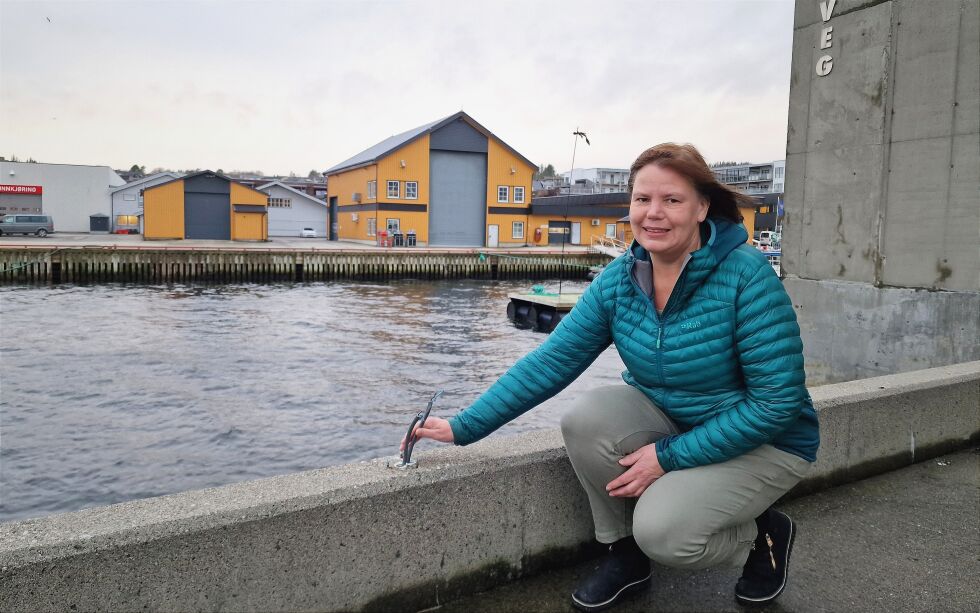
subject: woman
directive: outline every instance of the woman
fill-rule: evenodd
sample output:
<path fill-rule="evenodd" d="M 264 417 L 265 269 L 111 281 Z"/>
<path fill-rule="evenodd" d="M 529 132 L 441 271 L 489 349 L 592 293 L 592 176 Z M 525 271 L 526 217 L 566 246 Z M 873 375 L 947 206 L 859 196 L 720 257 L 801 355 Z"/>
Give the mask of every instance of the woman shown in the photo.
<path fill-rule="evenodd" d="M 586 369 L 609 344 L 614 342 L 625 364 L 624 385 L 595 389 L 577 401 L 562 418 L 562 431 L 570 461 L 589 498 L 599 542 L 610 544 L 608 552 L 571 597 L 580 610 L 597 611 L 650 584 L 650 559 L 669 566 L 696 569 L 718 565 L 743 566 L 734 594 L 741 604 L 768 604 L 782 592 L 796 529 L 793 521 L 770 506 L 804 477 L 816 455 L 819 439 L 817 418 L 804 383 L 802 345 L 792 303 L 765 257 L 748 244 L 737 205 L 747 197 L 719 183 L 697 150 L 691 145 L 661 144 L 642 153 L 632 165 L 630 177 L 630 221 L 635 239 L 628 253 L 609 264 L 547 340 L 508 371 L 472 405 L 448 421 L 431 416 L 417 436 L 462 445 L 474 442 L 560 391 Z"/>

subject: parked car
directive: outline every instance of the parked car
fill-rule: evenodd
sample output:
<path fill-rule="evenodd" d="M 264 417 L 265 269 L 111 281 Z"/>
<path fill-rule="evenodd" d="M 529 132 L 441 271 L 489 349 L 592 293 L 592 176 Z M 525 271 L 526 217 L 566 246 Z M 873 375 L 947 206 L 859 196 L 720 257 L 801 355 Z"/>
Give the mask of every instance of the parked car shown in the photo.
<path fill-rule="evenodd" d="M 302 229 L 301 233 L 301 237 L 306 238 L 316 238 L 316 232 L 313 228 L 307 227 Z"/>
<path fill-rule="evenodd" d="M 18 215 L 5 215 L 0 221 L 0 235 L 13 234 L 34 234 L 39 237 L 43 237 L 54 232 L 53 220 L 51 216 L 43 215 Z"/>
<path fill-rule="evenodd" d="M 769 231 L 760 231 L 758 239 L 760 244 L 763 248 L 770 249 L 778 249 L 780 245 L 781 235 L 779 232 Z"/>

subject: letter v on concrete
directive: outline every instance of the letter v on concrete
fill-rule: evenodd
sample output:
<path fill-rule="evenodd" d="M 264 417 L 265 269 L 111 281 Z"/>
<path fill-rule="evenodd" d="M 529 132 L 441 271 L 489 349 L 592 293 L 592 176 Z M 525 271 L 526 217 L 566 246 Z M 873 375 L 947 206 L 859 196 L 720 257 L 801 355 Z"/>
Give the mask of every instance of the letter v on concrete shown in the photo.
<path fill-rule="evenodd" d="M 821 14 L 823 22 L 829 21 L 832 16 L 837 0 L 830 0 L 828 1 L 821 1 L 820 6 Z"/>

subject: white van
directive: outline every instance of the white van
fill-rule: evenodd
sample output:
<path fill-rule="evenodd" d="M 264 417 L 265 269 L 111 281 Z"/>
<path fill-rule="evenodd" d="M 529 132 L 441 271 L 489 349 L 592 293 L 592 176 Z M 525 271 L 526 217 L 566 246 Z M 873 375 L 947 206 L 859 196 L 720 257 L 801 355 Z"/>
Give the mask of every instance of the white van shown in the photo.
<path fill-rule="evenodd" d="M 760 231 L 758 242 L 761 247 L 768 249 L 778 248 L 780 241 L 780 233 L 772 231 Z"/>

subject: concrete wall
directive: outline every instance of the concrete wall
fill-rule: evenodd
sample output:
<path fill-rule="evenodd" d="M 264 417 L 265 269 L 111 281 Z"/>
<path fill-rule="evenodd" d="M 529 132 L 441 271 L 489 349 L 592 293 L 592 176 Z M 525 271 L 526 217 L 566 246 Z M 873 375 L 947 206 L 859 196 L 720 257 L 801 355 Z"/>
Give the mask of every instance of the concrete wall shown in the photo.
<path fill-rule="evenodd" d="M 0 184 L 39 185 L 43 186 L 42 203 L 43 213 L 52 216 L 56 232 L 89 232 L 89 215 L 99 213 L 109 215 L 111 211 L 109 189 L 126 184 L 112 169 L 106 166 L 83 166 L 79 165 L 7 162 L 0 162 Z"/>
<path fill-rule="evenodd" d="M 383 461 L 366 462 L 132 502 L 0 526 L 0 610 L 418 610 L 548 567 L 577 561 L 593 539 L 588 503 L 571 469 L 557 430 L 511 437 L 493 437 L 468 448 L 440 448 L 419 453 L 420 468 L 406 472 L 386 468 Z M 817 463 L 799 493 L 852 480 L 922 460 L 977 439 L 980 428 L 980 361 L 966 364 L 826 386 L 814 390 L 824 440 Z"/>
<path fill-rule="evenodd" d="M 980 335 L 980 105 L 980 6 L 975 0 L 837 0 L 826 22 L 818 0 L 796 0 L 788 134 L 782 269 L 787 278 L 800 280 L 792 285 L 803 329 L 819 331 L 804 337 L 808 360 L 842 369 L 822 380 L 843 380 L 873 362 L 886 372 L 898 372 L 912 365 L 938 365 L 978 357 L 975 339 Z M 904 309 L 878 309 L 868 315 L 863 305 L 920 302 L 919 313 L 944 310 L 950 299 L 940 293 L 892 294 L 887 287 L 963 292 L 968 306 L 954 311 L 960 319 L 917 317 L 907 322 L 915 328 L 926 318 L 965 328 L 968 347 L 957 342 L 932 353 L 916 350 L 913 360 L 902 354 L 920 335 L 947 336 L 946 326 L 902 335 Z M 844 303 L 833 310 L 844 319 L 875 320 L 877 337 L 864 356 L 852 347 L 856 362 L 841 363 L 823 349 L 828 332 L 841 321 L 816 307 L 827 304 L 824 293 L 837 295 Z M 817 72 L 823 57 L 833 58 L 830 72 L 821 77 Z M 854 281 L 851 287 L 833 284 L 839 281 Z"/>
<path fill-rule="evenodd" d="M 936 292 L 920 289 L 896 288 L 880 288 L 864 283 L 841 281 L 818 281 L 789 277 L 783 281 L 795 307 L 804 343 L 804 357 L 808 384 L 812 386 L 926 368 L 939 364 L 950 364 L 980 360 L 979 332 L 980 302 L 976 294 L 965 292 Z"/>

